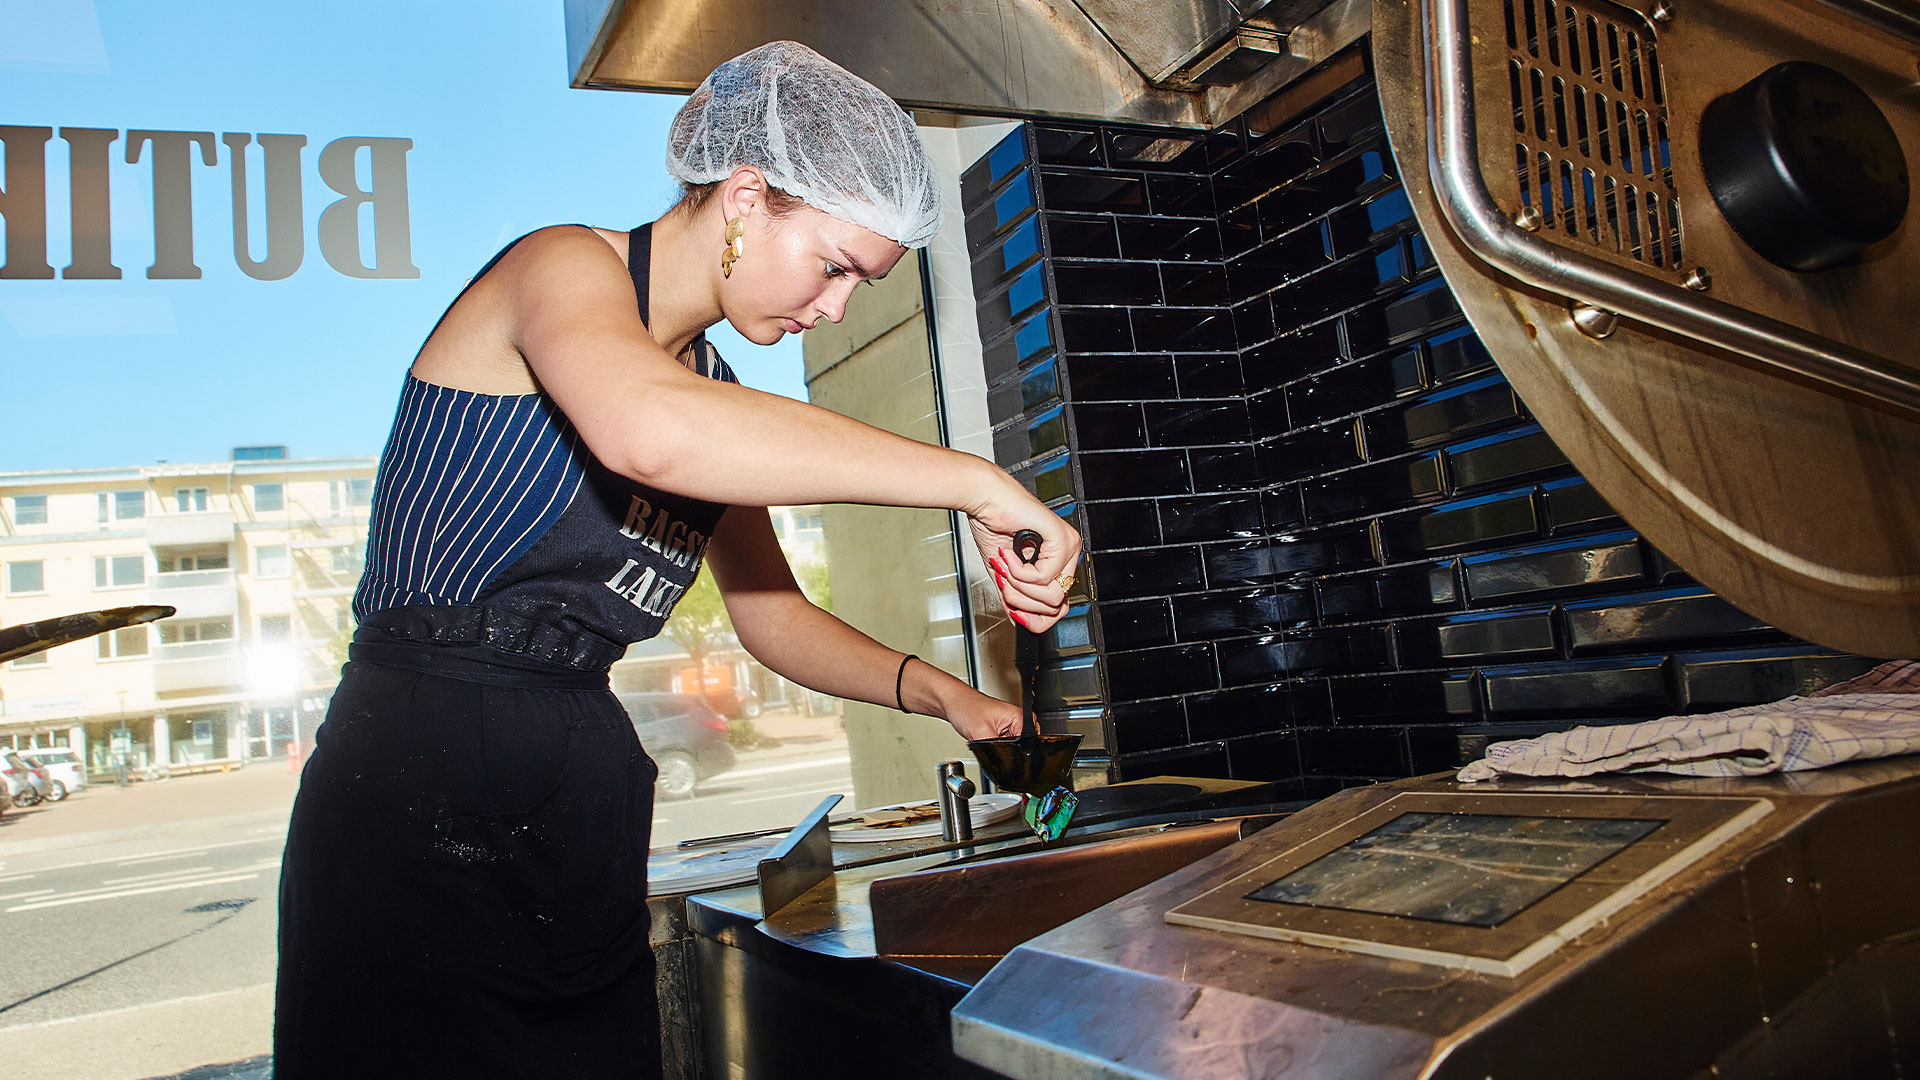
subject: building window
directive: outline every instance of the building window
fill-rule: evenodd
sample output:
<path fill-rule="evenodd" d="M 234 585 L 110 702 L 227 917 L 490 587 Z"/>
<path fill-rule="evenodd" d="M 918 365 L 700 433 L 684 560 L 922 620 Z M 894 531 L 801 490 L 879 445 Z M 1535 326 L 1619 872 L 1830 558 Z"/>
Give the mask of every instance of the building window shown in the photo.
<path fill-rule="evenodd" d="M 252 446 L 233 447 L 231 457 L 233 461 L 285 460 L 288 456 L 288 448 L 284 445 L 260 445 Z"/>
<path fill-rule="evenodd" d="M 30 668 L 45 666 L 49 663 L 49 655 L 47 651 L 42 651 L 11 661 L 8 665 L 9 669 Z"/>
<path fill-rule="evenodd" d="M 361 553 L 357 550 L 345 547 L 332 548 L 332 571 L 337 574 L 359 574 L 363 569 L 362 564 Z"/>
<path fill-rule="evenodd" d="M 820 532 L 823 528 L 822 514 L 817 513 L 796 515 L 796 531 L 805 532 L 805 531 Z"/>
<path fill-rule="evenodd" d="M 22 595 L 44 593 L 45 587 L 44 559 L 6 563 L 7 577 L 6 586 L 9 595 Z"/>
<path fill-rule="evenodd" d="M 98 657 L 103 660 L 110 660 L 146 656 L 150 651 L 150 636 L 145 625 L 120 629 L 98 636 Z"/>
<path fill-rule="evenodd" d="M 163 573 L 220 570 L 228 569 L 230 565 L 228 552 L 222 549 L 203 552 L 183 552 L 157 555 L 158 570 Z"/>
<path fill-rule="evenodd" d="M 123 556 L 96 556 L 93 561 L 95 589 L 137 586 L 145 583 L 146 563 L 144 556 L 138 555 Z"/>
<path fill-rule="evenodd" d="M 347 508 L 363 508 L 370 505 L 373 485 L 372 478 L 353 478 L 346 481 L 335 481 L 330 484 L 330 498 L 332 511 L 337 514 Z"/>
<path fill-rule="evenodd" d="M 287 577 L 290 572 L 288 549 L 286 545 L 268 545 L 259 547 L 255 551 L 256 559 L 255 574 L 260 577 Z"/>
<path fill-rule="evenodd" d="M 145 491 L 129 491 L 103 492 L 97 495 L 98 522 L 138 519 L 146 517 Z"/>
<path fill-rule="evenodd" d="M 234 634 L 233 621 L 227 617 L 186 621 L 176 620 L 164 620 L 158 623 L 161 644 L 170 645 L 233 639 Z"/>
<path fill-rule="evenodd" d="M 48 512 L 47 495 L 22 495 L 13 497 L 14 520 L 16 525 L 46 524 L 48 520 Z"/>
<path fill-rule="evenodd" d="M 283 644 L 291 641 L 291 615 L 287 614 L 260 615 L 259 624 L 259 642 L 265 644 Z"/>
<path fill-rule="evenodd" d="M 280 511 L 284 509 L 284 489 L 281 483 L 262 483 L 252 485 L 254 507 L 257 512 L 272 511 Z"/>
<path fill-rule="evenodd" d="M 183 488 L 175 489 L 177 511 L 183 512 L 206 511 L 209 507 L 209 489 L 205 487 Z"/>

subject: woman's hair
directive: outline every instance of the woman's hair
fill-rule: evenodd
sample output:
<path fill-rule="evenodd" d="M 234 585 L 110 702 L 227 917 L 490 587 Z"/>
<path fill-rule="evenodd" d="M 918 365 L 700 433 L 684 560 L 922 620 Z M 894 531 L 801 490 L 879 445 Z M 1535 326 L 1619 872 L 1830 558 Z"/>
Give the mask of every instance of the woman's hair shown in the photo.
<path fill-rule="evenodd" d="M 667 169 L 701 204 L 712 196 L 698 190 L 723 180 L 742 164 L 758 167 L 772 187 L 830 215 L 864 227 L 908 247 L 924 247 L 938 227 L 941 208 L 940 179 L 911 118 L 880 90 L 795 41 L 766 44 L 722 64 L 706 78 L 674 119 L 669 135 Z"/>

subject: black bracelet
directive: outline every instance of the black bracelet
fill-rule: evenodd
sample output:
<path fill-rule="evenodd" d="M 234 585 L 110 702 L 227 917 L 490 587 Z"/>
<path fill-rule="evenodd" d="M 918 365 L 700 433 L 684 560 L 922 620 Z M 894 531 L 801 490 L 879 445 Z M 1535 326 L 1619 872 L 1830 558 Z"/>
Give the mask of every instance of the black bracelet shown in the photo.
<path fill-rule="evenodd" d="M 896 675 L 896 702 L 900 711 L 912 715 L 904 704 L 902 692 L 904 673 L 907 663 L 918 658 L 915 654 L 906 654 L 903 658 Z"/>

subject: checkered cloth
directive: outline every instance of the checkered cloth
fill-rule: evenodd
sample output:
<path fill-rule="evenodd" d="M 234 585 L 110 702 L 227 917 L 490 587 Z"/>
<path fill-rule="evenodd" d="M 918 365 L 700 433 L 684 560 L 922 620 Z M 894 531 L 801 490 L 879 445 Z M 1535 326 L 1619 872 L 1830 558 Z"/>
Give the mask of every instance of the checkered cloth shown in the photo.
<path fill-rule="evenodd" d="M 1483 759 L 1466 765 L 1456 776 L 1462 782 L 1484 781 L 1503 774 L 1526 776 L 1580 776 L 1617 772 L 1660 772 L 1713 778 L 1821 768 L 1847 761 L 1920 752 L 1920 660 L 1891 661 L 1859 677 L 1806 696 L 1709 714 L 1667 718 L 1639 724 L 1577 728 L 1533 738 L 1492 744 Z"/>

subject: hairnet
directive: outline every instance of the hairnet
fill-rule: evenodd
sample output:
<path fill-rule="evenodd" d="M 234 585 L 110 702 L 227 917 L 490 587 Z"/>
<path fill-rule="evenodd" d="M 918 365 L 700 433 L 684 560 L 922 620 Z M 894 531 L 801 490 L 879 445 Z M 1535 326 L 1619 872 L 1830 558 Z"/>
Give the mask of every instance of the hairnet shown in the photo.
<path fill-rule="evenodd" d="M 691 186 L 723 180 L 742 164 L 759 167 L 770 183 L 826 213 L 912 247 L 923 247 L 937 229 L 941 202 L 938 177 L 912 119 L 880 90 L 799 43 L 777 40 L 722 63 L 707 77 L 677 114 L 670 128 L 667 165 L 670 175 Z"/>

